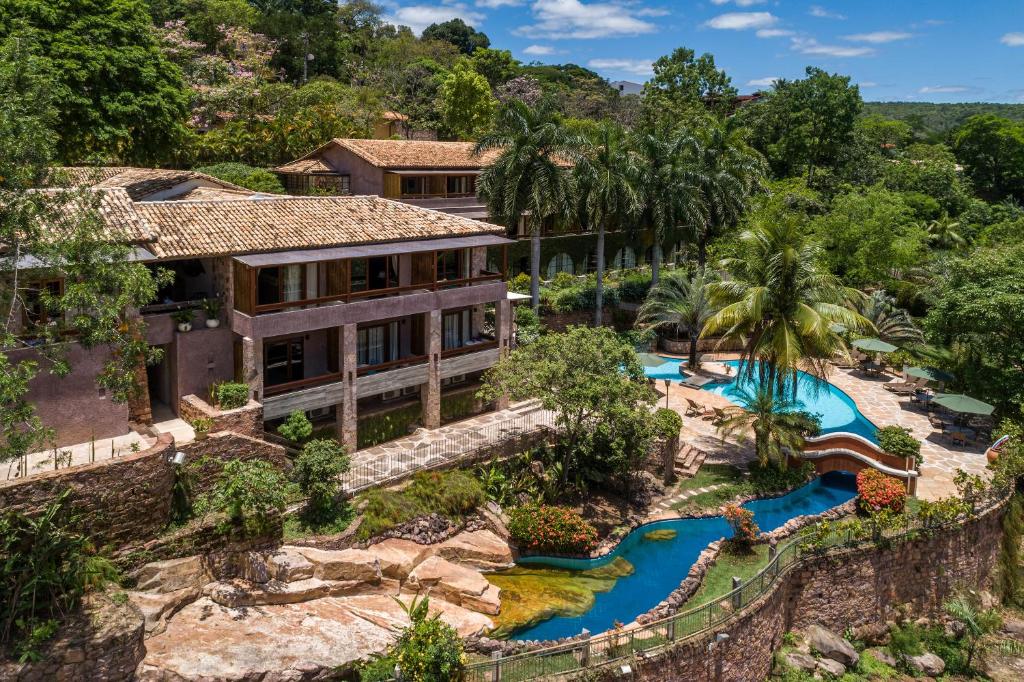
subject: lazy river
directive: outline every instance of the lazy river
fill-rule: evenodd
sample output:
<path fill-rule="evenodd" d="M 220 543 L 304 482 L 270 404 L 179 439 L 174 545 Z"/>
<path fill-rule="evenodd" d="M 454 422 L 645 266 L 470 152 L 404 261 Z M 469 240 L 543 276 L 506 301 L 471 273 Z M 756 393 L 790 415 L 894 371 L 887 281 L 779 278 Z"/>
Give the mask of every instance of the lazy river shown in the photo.
<path fill-rule="evenodd" d="M 610 590 L 594 592 L 592 606 L 583 613 L 571 616 L 556 616 L 512 634 L 513 639 L 544 640 L 576 635 L 584 628 L 593 633 L 599 633 L 612 628 L 615 622 L 628 623 L 660 602 L 680 584 L 699 555 L 709 543 L 732 534 L 723 516 L 695 519 L 679 519 L 656 522 L 635 529 L 610 554 L 598 559 L 569 559 L 549 557 L 530 557 L 521 559 L 516 571 L 535 566 L 569 570 L 572 572 L 556 571 L 561 579 L 589 584 L 596 578 L 613 580 Z M 779 498 L 752 501 L 742 506 L 754 512 L 755 521 L 763 532 L 774 530 L 794 517 L 819 513 L 844 503 L 856 496 L 854 476 L 841 472 L 831 472 Z M 675 536 L 665 533 L 656 541 L 648 534 L 657 530 L 675 530 Z M 612 569 L 625 564 L 620 559 L 632 565 L 632 572 L 626 575 Z M 611 572 L 610 576 L 601 575 L 601 568 Z"/>

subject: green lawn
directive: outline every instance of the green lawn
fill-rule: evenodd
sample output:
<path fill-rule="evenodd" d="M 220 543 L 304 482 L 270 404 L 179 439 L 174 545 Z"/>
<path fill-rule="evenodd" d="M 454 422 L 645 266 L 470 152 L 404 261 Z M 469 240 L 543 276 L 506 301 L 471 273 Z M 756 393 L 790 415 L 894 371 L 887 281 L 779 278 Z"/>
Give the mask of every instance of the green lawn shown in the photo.
<path fill-rule="evenodd" d="M 681 480 L 675 490 L 682 492 L 718 485 L 723 486 L 713 491 L 701 493 L 673 504 L 673 509 L 683 513 L 697 513 L 717 508 L 743 492 L 744 472 L 740 469 L 731 465 L 719 464 L 703 465 L 693 478 Z"/>
<path fill-rule="evenodd" d="M 735 483 L 743 480 L 743 471 L 735 466 L 724 464 L 704 464 L 693 478 L 681 480 L 676 486 L 677 491 L 683 492 L 722 483 Z"/>
<path fill-rule="evenodd" d="M 726 594 L 732 590 L 732 580 L 734 576 L 741 578 L 745 583 L 768 563 L 768 547 L 765 543 L 754 546 L 754 552 L 749 555 L 734 555 L 723 549 L 714 565 L 709 569 L 699 590 L 682 608 L 686 609 L 702 605 Z"/>

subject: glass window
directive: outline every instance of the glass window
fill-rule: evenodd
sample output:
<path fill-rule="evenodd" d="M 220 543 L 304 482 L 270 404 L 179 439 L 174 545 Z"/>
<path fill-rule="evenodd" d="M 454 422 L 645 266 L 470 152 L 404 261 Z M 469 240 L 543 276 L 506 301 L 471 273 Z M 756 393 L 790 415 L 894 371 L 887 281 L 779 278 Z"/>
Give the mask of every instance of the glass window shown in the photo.
<path fill-rule="evenodd" d="M 471 311 L 468 309 L 444 314 L 443 319 L 443 324 L 442 349 L 446 350 L 460 348 L 464 346 L 469 342 L 471 333 Z"/>
<path fill-rule="evenodd" d="M 446 181 L 447 187 L 446 187 L 448 195 L 466 195 L 474 193 L 473 180 L 472 176 L 447 176 Z"/>
<path fill-rule="evenodd" d="M 399 345 L 398 322 L 394 321 L 387 324 L 361 328 L 357 332 L 357 365 L 361 367 L 377 365 L 399 359 L 400 354 Z"/>
<path fill-rule="evenodd" d="M 279 269 L 275 267 L 269 268 L 260 268 L 257 277 L 257 304 L 261 305 L 281 302 L 280 282 Z"/>
<path fill-rule="evenodd" d="M 437 255 L 437 277 L 438 281 L 450 281 L 468 278 L 470 264 L 469 249 L 439 251 Z"/>
<path fill-rule="evenodd" d="M 297 380 L 304 378 L 304 365 L 303 358 L 304 350 L 302 338 L 267 343 L 265 349 L 264 382 L 267 387 Z"/>
<path fill-rule="evenodd" d="M 61 296 L 63 289 L 63 280 L 46 280 L 31 284 L 25 289 L 22 295 L 23 302 L 24 320 L 26 325 L 43 325 L 48 323 L 56 311 L 53 300 Z M 51 299 L 48 307 L 43 301 L 47 298 Z"/>
<path fill-rule="evenodd" d="M 305 296 L 305 265 L 290 265 L 286 266 L 260 268 L 257 275 L 257 305 L 264 305 L 303 300 Z"/>
<path fill-rule="evenodd" d="M 427 178 L 416 176 L 402 176 L 401 181 L 401 193 L 404 195 L 423 195 L 427 193 L 426 188 L 426 182 Z"/>
<path fill-rule="evenodd" d="M 383 256 L 351 260 L 352 274 L 352 292 L 393 288 L 399 285 L 398 269 L 399 265 L 398 256 Z"/>

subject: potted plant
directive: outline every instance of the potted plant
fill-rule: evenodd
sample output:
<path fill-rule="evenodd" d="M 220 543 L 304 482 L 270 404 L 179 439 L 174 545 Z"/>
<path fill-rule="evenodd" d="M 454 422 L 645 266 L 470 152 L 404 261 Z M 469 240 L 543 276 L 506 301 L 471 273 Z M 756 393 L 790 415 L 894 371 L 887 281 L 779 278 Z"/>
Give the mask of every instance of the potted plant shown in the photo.
<path fill-rule="evenodd" d="M 220 325 L 219 315 L 221 304 L 218 298 L 207 298 L 202 303 L 202 308 L 206 317 L 205 323 L 207 328 L 216 328 Z"/>
<path fill-rule="evenodd" d="M 192 322 L 195 316 L 194 311 L 190 309 L 185 309 L 172 313 L 171 317 L 177 324 L 178 331 L 183 332 L 189 332 L 192 328 Z"/>
<path fill-rule="evenodd" d="M 213 425 L 212 419 L 204 417 L 199 417 L 191 420 L 190 424 L 195 432 L 195 440 L 204 440 L 209 432 Z"/>

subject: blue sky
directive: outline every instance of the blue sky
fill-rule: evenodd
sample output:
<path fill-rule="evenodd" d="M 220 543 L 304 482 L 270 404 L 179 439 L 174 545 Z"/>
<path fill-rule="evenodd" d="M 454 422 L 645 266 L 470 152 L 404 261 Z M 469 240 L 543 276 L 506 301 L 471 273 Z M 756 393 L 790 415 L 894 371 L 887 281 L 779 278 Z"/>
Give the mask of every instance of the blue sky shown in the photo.
<path fill-rule="evenodd" d="M 643 82 L 650 74 L 650 62 L 680 46 L 712 53 L 742 93 L 767 87 L 772 79 L 801 77 L 805 66 L 811 65 L 853 76 L 866 100 L 959 101 L 1024 102 L 1024 4 L 1019 0 L 708 0 L 693 2 L 649 0 L 383 0 L 390 21 L 421 31 L 426 25 L 458 16 L 488 34 L 494 47 L 510 50 L 520 61 L 582 64 L 613 80 L 622 79 Z"/>

